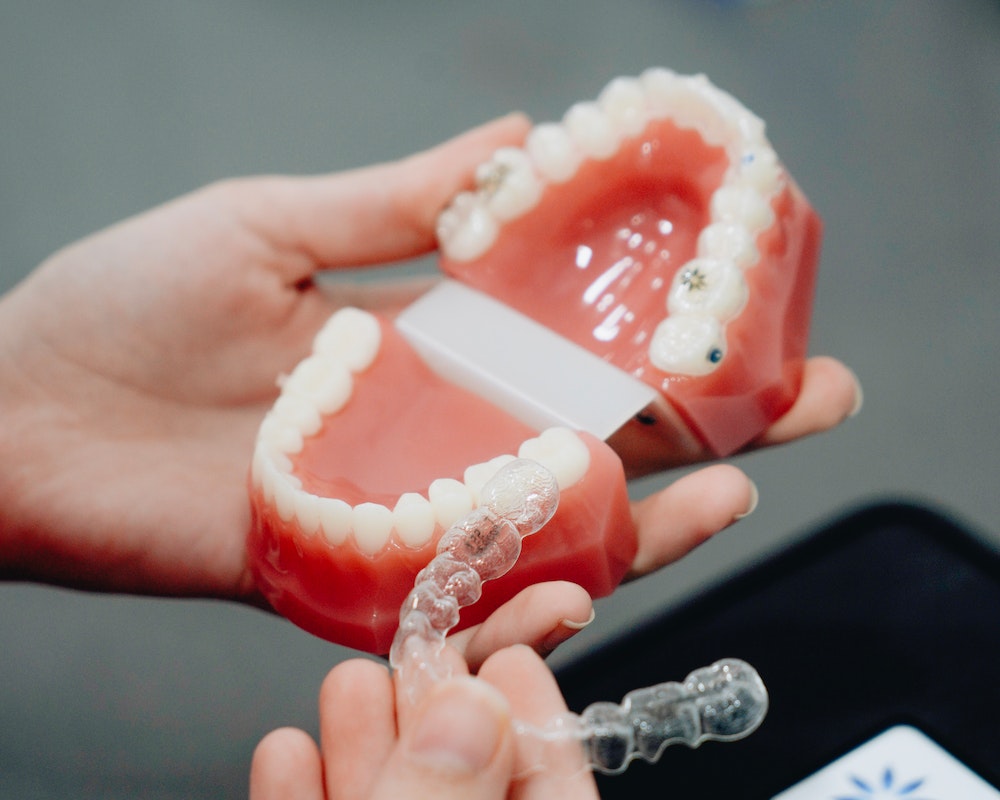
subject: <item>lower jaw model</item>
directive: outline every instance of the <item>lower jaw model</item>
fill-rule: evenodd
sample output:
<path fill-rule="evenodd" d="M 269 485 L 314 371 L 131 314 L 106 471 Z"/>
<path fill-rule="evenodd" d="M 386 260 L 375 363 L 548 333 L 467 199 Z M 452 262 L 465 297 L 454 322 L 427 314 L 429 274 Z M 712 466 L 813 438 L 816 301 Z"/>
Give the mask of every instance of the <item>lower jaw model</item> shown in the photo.
<path fill-rule="evenodd" d="M 774 154 L 758 118 L 705 80 L 653 68 L 637 78 L 616 78 L 594 102 L 574 105 L 559 123 L 536 125 L 522 148 L 503 148 L 477 172 L 477 189 L 458 195 L 438 220 L 442 270 L 471 297 L 486 295 L 572 349 L 586 351 L 649 392 L 649 401 L 610 431 L 559 414 L 526 414 L 479 381 L 466 382 L 411 343 L 416 339 L 394 322 L 354 308 L 337 311 L 315 338 L 313 352 L 282 381 L 281 394 L 260 428 L 249 478 L 253 523 L 247 546 L 257 583 L 276 611 L 327 640 L 375 653 L 388 653 L 415 576 L 434 558 L 443 533 L 481 504 L 483 487 L 514 458 L 531 459 L 550 470 L 559 486 L 560 506 L 541 534 L 525 540 L 516 568 L 483 587 L 481 600 L 463 611 L 460 625 L 475 624 L 527 585 L 546 580 L 571 579 L 597 597 L 611 593 L 630 566 L 636 547 L 625 476 L 692 459 L 697 454 L 727 455 L 750 442 L 790 407 L 798 391 L 805 355 L 821 228 L 819 219 Z M 614 392 L 579 375 L 522 341 L 509 347 L 509 357 L 568 397 L 615 406 Z M 505 331 L 482 324 L 482 333 L 505 346 Z M 477 372 L 466 359 L 457 371 Z"/>

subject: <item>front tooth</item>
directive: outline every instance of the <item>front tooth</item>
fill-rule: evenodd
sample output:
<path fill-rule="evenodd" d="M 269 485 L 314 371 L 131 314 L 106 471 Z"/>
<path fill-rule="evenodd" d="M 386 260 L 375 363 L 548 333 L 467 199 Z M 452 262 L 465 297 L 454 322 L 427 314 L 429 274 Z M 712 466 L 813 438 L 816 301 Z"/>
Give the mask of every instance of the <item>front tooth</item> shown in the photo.
<path fill-rule="evenodd" d="M 417 493 L 403 493 L 397 502 L 393 510 L 393 525 L 400 540 L 407 546 L 417 548 L 427 543 L 433 534 L 436 522 L 434 507 L 430 501 Z"/>
<path fill-rule="evenodd" d="M 289 475 L 284 475 L 275 483 L 274 494 L 274 503 L 279 516 L 283 522 L 290 522 L 294 515 L 295 507 L 295 495 L 296 487 L 293 482 L 293 477 Z"/>
<path fill-rule="evenodd" d="M 565 127 L 556 123 L 546 123 L 534 127 L 527 137 L 525 148 L 539 174 L 548 181 L 555 183 L 563 183 L 575 175 L 583 158 L 583 154 L 576 145 Z"/>
<path fill-rule="evenodd" d="M 485 202 L 477 193 L 463 192 L 455 197 L 451 206 L 439 216 L 437 230 L 438 238 L 444 252 L 449 258 L 459 261 L 473 260 L 483 254 L 492 246 L 499 232 L 499 227 L 496 220 L 485 206 Z"/>
<path fill-rule="evenodd" d="M 676 96 L 678 77 L 673 71 L 657 67 L 648 69 L 640 75 L 639 80 L 646 96 L 647 109 L 652 116 L 660 118 L 669 116 L 672 112 L 672 104 Z"/>
<path fill-rule="evenodd" d="M 294 514 L 299 523 L 300 529 L 306 536 L 310 536 L 318 530 L 320 525 L 320 517 L 319 498 L 315 495 L 298 489 L 294 496 Z"/>
<path fill-rule="evenodd" d="M 716 190 L 711 199 L 711 215 L 714 222 L 729 222 L 742 225 L 752 232 L 766 229 L 773 223 L 774 215 L 769 202 L 752 187 L 743 185 L 725 185 Z"/>
<path fill-rule="evenodd" d="M 316 504 L 319 514 L 319 528 L 324 538 L 332 545 L 340 545 L 345 541 L 352 528 L 353 516 L 353 509 L 349 504 L 342 500 L 334 498 L 318 497 Z"/>
<path fill-rule="evenodd" d="M 617 151 L 620 141 L 618 132 L 610 119 L 595 102 L 582 102 L 574 105 L 567 111 L 563 119 L 563 123 L 575 142 L 586 155 L 599 160 L 610 158 Z"/>
<path fill-rule="evenodd" d="M 359 549 L 367 555 L 373 555 L 383 548 L 387 543 L 393 526 L 393 514 L 386 506 L 375 503 L 365 502 L 354 507 L 352 519 L 354 539 Z"/>
<path fill-rule="evenodd" d="M 550 470 L 556 478 L 560 490 L 565 490 L 579 481 L 586 473 L 590 463 L 590 454 L 588 448 L 578 436 L 568 428 L 554 427 L 544 431 L 537 437 L 524 441 L 518 451 L 518 457 L 534 460 Z"/>
<path fill-rule="evenodd" d="M 476 178 L 479 189 L 486 197 L 486 207 L 498 221 L 506 221 L 519 217 L 536 206 L 542 196 L 542 185 L 534 171 L 529 157 L 524 151 L 517 148 L 507 147 L 497 151 L 489 162 L 481 165 L 477 170 Z"/>
<path fill-rule="evenodd" d="M 598 102 L 601 108 L 625 136 L 633 136 L 642 132 L 647 122 L 645 93 L 638 79 L 632 78 L 620 77 L 612 80 L 599 95 Z"/>
<path fill-rule="evenodd" d="M 331 415 L 340 410 L 350 397 L 352 390 L 352 377 L 347 368 L 328 356 L 322 355 L 313 355 L 300 362 L 288 378 L 283 388 L 283 393 L 301 398 L 312 405 L 321 415 Z"/>
<path fill-rule="evenodd" d="M 712 372 L 725 355 L 725 340 L 722 325 L 716 318 L 706 315 L 691 314 L 666 317 L 655 330 L 649 346 L 650 361 L 658 368 L 666 372 L 690 375 L 703 375 Z"/>
<path fill-rule="evenodd" d="M 514 460 L 514 455 L 500 455 L 486 462 L 469 466 L 464 473 L 464 482 L 472 496 L 474 504 L 478 504 L 482 487 L 504 466 Z"/>
<path fill-rule="evenodd" d="M 746 228 L 739 224 L 719 222 L 706 226 L 699 235 L 697 246 L 698 257 L 731 260 L 741 268 L 746 269 L 757 263 L 759 255 L 754 239 Z"/>
<path fill-rule="evenodd" d="M 733 262 L 727 260 L 696 258 L 688 262 L 676 272 L 668 298 L 668 309 L 671 314 L 705 313 L 723 322 L 736 316 L 745 307 L 749 292 L 743 273 Z"/>
<path fill-rule="evenodd" d="M 451 478 L 440 478 L 432 482 L 428 489 L 428 497 L 434 508 L 437 521 L 442 528 L 449 529 L 456 521 L 470 512 L 474 506 L 472 494 L 468 487 L 462 482 Z"/>
<path fill-rule="evenodd" d="M 333 314 L 314 339 L 313 350 L 316 354 L 327 356 L 341 363 L 353 372 L 362 372 L 370 366 L 379 350 L 381 342 L 381 330 L 378 320 L 374 315 L 356 308 L 344 308 Z"/>

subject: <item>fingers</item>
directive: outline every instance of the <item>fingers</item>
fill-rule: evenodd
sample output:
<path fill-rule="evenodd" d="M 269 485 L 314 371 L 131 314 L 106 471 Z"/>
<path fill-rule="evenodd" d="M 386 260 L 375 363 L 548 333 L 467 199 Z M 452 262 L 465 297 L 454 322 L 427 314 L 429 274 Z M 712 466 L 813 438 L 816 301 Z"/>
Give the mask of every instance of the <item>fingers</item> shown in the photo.
<path fill-rule="evenodd" d="M 251 768 L 249 794 L 250 800 L 324 800 L 323 785 L 323 769 L 320 754 L 314 742 L 304 731 L 288 728 L 272 731 L 260 742 L 254 753 Z"/>
<path fill-rule="evenodd" d="M 382 664 L 362 659 L 354 659 L 340 664 L 329 673 L 320 690 L 320 731 L 323 753 L 323 774 L 329 799 L 350 800 L 369 797 L 380 770 L 392 751 L 396 736 L 394 687 L 388 671 Z"/>
<path fill-rule="evenodd" d="M 456 193 L 471 186 L 474 170 L 501 146 L 521 144 L 531 124 L 522 114 L 511 114 L 477 128 L 432 149 L 399 161 L 326 176 L 297 178 L 281 177 L 234 182 L 232 197 L 245 224 L 279 251 L 301 254 L 306 258 L 280 260 L 279 266 L 287 283 L 297 283 L 309 277 L 316 269 L 363 265 L 414 257 L 434 248 L 436 216 Z"/>
<path fill-rule="evenodd" d="M 678 480 L 659 492 L 633 505 L 633 515 L 638 531 L 638 549 L 630 575 L 631 579 L 646 574 L 675 561 L 711 536 L 753 511 L 757 502 L 757 489 L 742 471 L 730 465 L 720 464 L 701 469 Z"/>
<path fill-rule="evenodd" d="M 446 680 L 433 686 L 401 724 L 399 743 L 382 770 L 370 796 L 374 800 L 422 799 L 451 800 L 500 800 L 507 797 L 513 769 L 514 749 L 509 705 L 501 693 L 483 681 L 465 676 Z"/>
<path fill-rule="evenodd" d="M 805 436 L 825 431 L 834 427 L 860 411 L 863 400 L 862 389 L 856 377 L 844 364 L 830 357 L 815 357 L 807 360 L 801 390 L 792 408 L 747 449 L 752 449 L 786 443 Z"/>
<path fill-rule="evenodd" d="M 514 772 L 517 780 L 510 797 L 520 800 L 538 800 L 542 798 L 563 797 L 585 800 L 598 797 L 592 774 L 585 769 L 582 750 L 577 740 L 545 744 L 535 737 L 520 735 L 516 737 L 517 753 Z M 565 714 L 567 709 L 554 676 L 539 656 L 526 646 L 516 646 L 498 652 L 485 661 L 478 678 L 495 686 L 509 698 L 514 718 L 529 725 L 542 726 L 553 718 Z"/>
<path fill-rule="evenodd" d="M 594 618 L 591 598 L 580 586 L 567 582 L 549 582 L 528 587 L 494 612 L 480 625 L 452 636 L 448 642 L 463 654 L 471 670 L 476 671 L 491 654 L 503 648 L 516 644 L 525 644 L 543 656 L 551 652 L 560 644 L 588 625 Z"/>

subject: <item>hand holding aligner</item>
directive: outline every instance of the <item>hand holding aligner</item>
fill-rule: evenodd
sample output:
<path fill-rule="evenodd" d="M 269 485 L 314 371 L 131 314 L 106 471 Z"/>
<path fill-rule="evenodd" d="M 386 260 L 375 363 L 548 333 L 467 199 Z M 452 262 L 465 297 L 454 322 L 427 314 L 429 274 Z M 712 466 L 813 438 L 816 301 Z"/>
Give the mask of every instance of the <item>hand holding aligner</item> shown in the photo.
<path fill-rule="evenodd" d="M 400 624 L 390 651 L 390 662 L 407 694 L 412 701 L 431 683 L 448 677 L 449 669 L 442 663 L 441 654 L 447 632 L 458 623 L 459 609 L 478 601 L 483 581 L 499 577 L 511 569 L 521 551 L 521 539 L 540 530 L 554 514 L 560 497 L 557 481 L 550 471 L 535 462 L 517 458 L 499 471 L 480 491 L 481 505 L 453 525 L 440 539 L 435 558 L 419 573 L 414 587 L 401 607 Z M 736 740 L 756 730 L 766 714 L 769 698 L 760 677 L 751 666 L 737 659 L 726 659 L 691 673 L 682 683 L 669 682 L 630 692 L 621 703 L 599 702 L 589 706 L 579 715 L 561 715 L 541 727 L 514 721 L 522 757 L 539 770 L 558 759 L 546 759 L 546 749 L 578 740 L 584 749 L 584 767 L 610 774 L 622 772 L 635 757 L 655 763 L 667 746 L 678 742 L 694 748 L 706 740 Z"/>

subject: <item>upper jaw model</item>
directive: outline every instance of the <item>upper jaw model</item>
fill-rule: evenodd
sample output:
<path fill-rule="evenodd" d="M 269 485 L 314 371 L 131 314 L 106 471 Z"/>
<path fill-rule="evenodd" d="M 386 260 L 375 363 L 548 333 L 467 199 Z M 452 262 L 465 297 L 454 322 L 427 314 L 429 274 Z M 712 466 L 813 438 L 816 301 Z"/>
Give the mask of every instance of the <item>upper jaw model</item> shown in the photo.
<path fill-rule="evenodd" d="M 805 355 L 822 224 L 769 146 L 761 120 L 706 80 L 652 68 L 637 78 L 615 78 L 594 102 L 574 105 L 560 123 L 537 125 L 521 148 L 503 148 L 477 172 L 477 190 L 459 194 L 438 219 L 442 269 L 473 299 L 486 294 L 529 331 L 507 345 L 507 322 L 490 325 L 489 311 L 477 320 L 483 358 L 452 357 L 454 342 L 420 343 L 411 330 L 356 309 L 341 310 L 317 334 L 312 354 L 284 378 L 280 397 L 260 428 L 251 471 L 252 529 L 248 546 L 258 585 L 277 611 L 323 638 L 373 652 L 386 653 L 416 573 L 428 562 L 443 531 L 478 504 L 478 491 L 503 464 L 517 456 L 537 460 L 555 473 L 563 500 L 545 531 L 529 540 L 515 570 L 484 587 L 483 599 L 462 615 L 463 626 L 479 620 L 529 583 L 558 578 L 573 580 L 598 597 L 611 592 L 630 566 L 636 545 L 624 477 L 707 453 L 726 455 L 749 443 L 790 407 L 798 391 Z M 613 408 L 610 425 L 562 413 L 561 400 L 523 405 L 489 379 L 505 360 L 518 366 L 526 384 L 510 395 L 535 395 L 533 375 L 544 375 L 557 396 Z M 617 380 L 599 378 L 608 367 L 642 391 L 626 400 Z M 598 366 L 565 370 L 582 351 Z M 468 325 L 440 336 L 476 341 Z M 431 317 L 449 317 L 444 307 Z"/>

